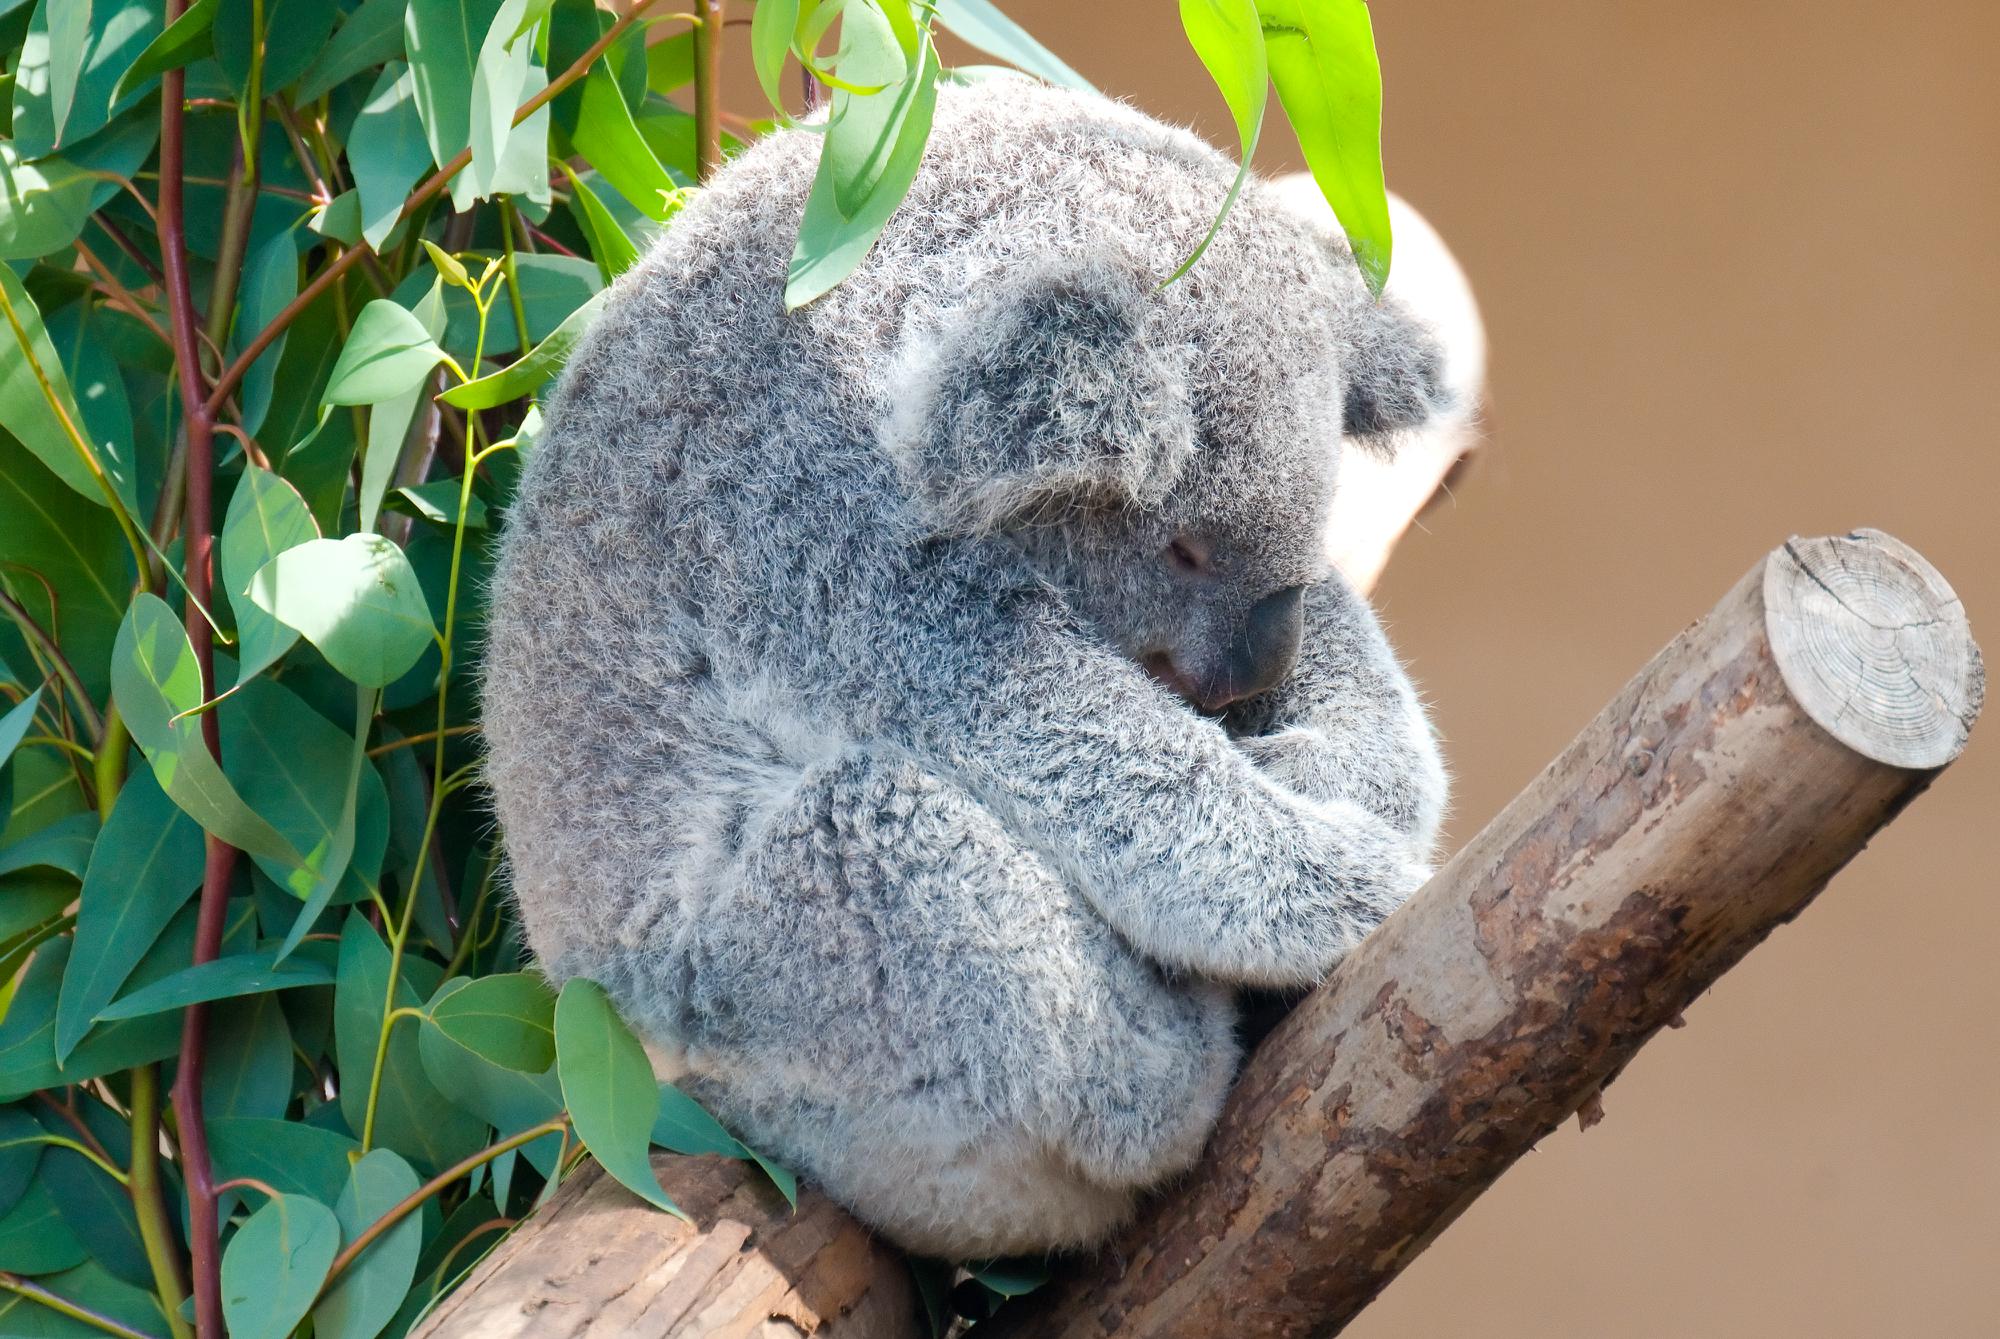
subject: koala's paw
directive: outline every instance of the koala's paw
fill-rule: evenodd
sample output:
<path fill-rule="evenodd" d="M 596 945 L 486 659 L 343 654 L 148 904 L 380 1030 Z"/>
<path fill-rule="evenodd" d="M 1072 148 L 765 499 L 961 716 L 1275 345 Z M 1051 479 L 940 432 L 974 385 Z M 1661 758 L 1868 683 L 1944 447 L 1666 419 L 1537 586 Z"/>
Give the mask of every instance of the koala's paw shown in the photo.
<path fill-rule="evenodd" d="M 1273 735 L 1241 737 L 1233 742 L 1265 776 L 1282 787 L 1308 799 L 1322 803 L 1338 798 L 1340 793 L 1334 769 L 1330 767 L 1324 742 L 1305 731 L 1287 730 Z"/>

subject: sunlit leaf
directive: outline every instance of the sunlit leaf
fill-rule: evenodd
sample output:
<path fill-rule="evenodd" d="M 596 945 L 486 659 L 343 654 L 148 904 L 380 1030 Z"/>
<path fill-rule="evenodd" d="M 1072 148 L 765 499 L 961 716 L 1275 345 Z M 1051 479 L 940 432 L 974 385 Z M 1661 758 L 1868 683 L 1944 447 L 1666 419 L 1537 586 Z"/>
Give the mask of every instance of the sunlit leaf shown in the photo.
<path fill-rule="evenodd" d="M 392 509 L 447 527 L 454 525 L 458 519 L 461 485 L 458 480 L 442 479 L 425 484 L 398 488 L 387 502 Z M 487 507 L 477 495 L 472 495 L 466 510 L 465 526 L 471 530 L 480 530 L 488 527 Z"/>
<path fill-rule="evenodd" d="M 1256 0 L 1180 0 L 1180 12 L 1185 34 L 1224 97 L 1239 136 L 1241 166 L 1207 234 L 1167 280 L 1177 279 L 1196 263 L 1221 228 L 1249 175 L 1268 100 L 1269 77 Z"/>
<path fill-rule="evenodd" d="M 528 0 L 503 0 L 487 27 L 474 61 L 469 119 L 471 162 L 462 174 L 472 195 L 483 198 L 508 188 L 499 180 L 515 109 L 523 99 L 534 44 L 514 39 L 527 14 Z"/>
<path fill-rule="evenodd" d="M 1091 84 L 987 0 L 937 0 L 937 21 L 969 44 L 1051 83 L 1084 91 L 1094 91 Z"/>
<path fill-rule="evenodd" d="M 376 299 L 362 309 L 341 352 L 323 396 L 323 403 L 334 405 L 369 405 L 407 393 L 419 386 L 444 355 L 418 317 L 393 300 Z"/>
<path fill-rule="evenodd" d="M 1392 238 L 1380 148 L 1382 89 L 1369 9 L 1364 0 L 1255 0 L 1262 20 L 1271 76 L 1313 176 L 1343 228 L 1356 261 L 1372 291 L 1379 297 L 1386 283 L 1392 257 Z"/>
<path fill-rule="evenodd" d="M 471 142 L 471 111 L 475 58 L 503 0 L 408 0 L 405 18 L 405 47 L 414 77 L 417 102 L 434 162 L 441 167 Z M 454 207 L 465 208 L 473 199 L 469 182 L 453 185 Z"/>
<path fill-rule="evenodd" d="M 664 218 L 663 194 L 679 184 L 662 165 L 640 131 L 610 69 L 599 65 L 584 78 L 577 122 L 570 136 L 576 149 L 636 210 L 655 221 Z"/>
<path fill-rule="evenodd" d="M 606 285 L 637 260 L 638 251 L 610 210 L 566 162 L 558 162 L 571 187 L 571 208 L 589 239 L 591 253 L 598 266 L 601 278 Z"/>
<path fill-rule="evenodd" d="M 782 114 L 784 105 L 780 87 L 780 78 L 791 46 L 799 12 L 799 0 L 758 0 L 752 17 L 751 46 L 754 65 L 760 83 L 770 105 Z"/>
<path fill-rule="evenodd" d="M 898 151 L 901 133 L 920 95 L 934 96 L 934 82 L 923 78 L 924 66 L 910 44 L 912 30 L 907 8 L 898 0 L 867 0 L 845 9 L 837 68 L 844 82 L 881 90 L 864 96 L 837 88 L 833 96 L 820 167 L 831 179 L 835 203 L 843 216 L 853 217 L 882 181 Z"/>
<path fill-rule="evenodd" d="M 563 986 L 554 1014 L 558 1076 L 577 1137 L 613 1178 L 658 1207 L 686 1217 L 659 1185 L 652 1171 L 648 1149 L 660 1102 L 657 1084 L 643 1048 L 624 1023 L 599 985 L 576 977 Z"/>
<path fill-rule="evenodd" d="M 221 1263 L 222 1300 L 225 1322 L 232 1339 L 284 1339 L 308 1313 L 341 1243 L 340 1225 L 333 1210 L 303 1195 L 284 1194 L 267 1201 L 230 1238 Z"/>
<path fill-rule="evenodd" d="M 298 632 L 271 616 L 249 597 L 249 584 L 257 572 L 278 554 L 319 537 L 319 531 L 305 503 L 295 488 L 280 476 L 248 464 L 232 498 L 218 544 L 221 581 L 236 622 L 239 664 L 237 683 L 246 683 L 278 660 L 298 640 Z"/>
<path fill-rule="evenodd" d="M 95 503 L 63 483 L 5 432 L 0 432 L 0 560 L 15 574 L 35 572 L 54 593 L 54 605 L 38 580 L 16 576 L 13 586 L 17 596 L 42 628 L 53 630 L 84 683 L 85 691 L 101 702 L 108 682 L 111 650 L 132 584 L 132 562 L 111 513 L 102 504 L 101 493 Z M 13 627 L 0 616 L 0 646 L 18 643 Z M 5 282 L 5 267 L 0 265 L 0 282 Z"/>
<path fill-rule="evenodd" d="M 489 408 L 536 392 L 558 373 L 572 350 L 587 330 L 608 297 L 608 290 L 591 298 L 525 357 L 493 374 L 452 387 L 438 397 L 442 402 L 468 409 Z"/>
<path fill-rule="evenodd" d="M 121 76 L 163 29 L 162 0 L 40 0 L 13 66 L 17 76 L 12 98 L 12 145 L 24 159 L 39 159 L 59 149 L 70 150 L 101 129 L 141 95 L 133 88 L 115 92 Z M 84 25 L 79 48 L 58 62 L 56 46 L 70 41 L 77 25 Z M 67 111 L 58 119 L 58 97 L 67 99 Z"/>
<path fill-rule="evenodd" d="M 277 555 L 251 581 L 251 598 L 264 610 L 303 633 L 342 674 L 365 686 L 382 687 L 407 672 L 436 637 L 430 612 L 403 549 L 378 534 L 358 533 L 339 540 L 321 539 L 302 544 Z"/>
<path fill-rule="evenodd" d="M 46 467 L 78 494 L 102 507 L 110 504 L 84 462 L 63 423 L 63 415 L 81 431 L 82 417 L 66 374 L 38 310 L 10 266 L 0 265 L 0 288 L 29 343 L 24 351 L 10 323 L 0 318 L 0 426 L 33 451 Z M 0 213 L 4 213 L 6 170 L 4 142 L 0 142 Z M 61 409 L 60 416 L 33 372 L 38 365 Z M 0 239 L 4 239 L 4 224 L 0 224 Z"/>
<path fill-rule="evenodd" d="M 186 714 L 201 705 L 201 684 L 192 646 L 170 608 L 156 596 L 143 592 L 135 597 L 120 627 L 111 665 L 114 693 L 131 734 L 145 754 L 164 792 L 208 831 L 235 846 L 293 869 L 305 863 L 300 851 L 243 801 L 205 746 L 198 718 Z"/>

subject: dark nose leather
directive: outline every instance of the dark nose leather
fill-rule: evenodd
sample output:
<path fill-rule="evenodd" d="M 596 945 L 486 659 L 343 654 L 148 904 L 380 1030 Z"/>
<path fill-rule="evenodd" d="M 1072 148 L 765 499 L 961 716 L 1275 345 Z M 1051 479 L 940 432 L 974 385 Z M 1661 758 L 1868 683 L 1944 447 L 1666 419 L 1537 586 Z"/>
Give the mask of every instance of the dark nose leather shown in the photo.
<path fill-rule="evenodd" d="M 1224 652 L 1218 667 L 1220 672 L 1198 686 L 1198 704 L 1203 711 L 1219 711 L 1229 704 L 1267 690 L 1284 679 L 1296 663 L 1301 643 L 1304 587 L 1289 587 L 1260 598 L 1247 613 L 1241 633 Z"/>

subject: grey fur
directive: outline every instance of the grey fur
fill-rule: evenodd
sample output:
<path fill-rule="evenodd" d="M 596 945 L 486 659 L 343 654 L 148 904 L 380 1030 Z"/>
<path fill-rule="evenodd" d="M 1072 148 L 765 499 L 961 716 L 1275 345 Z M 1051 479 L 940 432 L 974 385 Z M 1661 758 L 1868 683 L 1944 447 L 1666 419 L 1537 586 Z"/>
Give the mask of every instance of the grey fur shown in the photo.
<path fill-rule="evenodd" d="M 1233 166 L 1194 138 L 1113 102 L 1010 80 L 945 90 L 917 184 L 859 273 L 820 302 L 787 316 L 781 288 L 818 141 L 780 132 L 734 159 L 627 276 L 568 367 L 525 475 L 496 576 L 483 707 L 491 776 L 527 937 L 547 973 L 601 981 L 679 1079 L 747 1139 L 808 1175 L 889 1237 L 920 1251 L 969 1258 L 1093 1242 L 1126 1217 L 1136 1194 L 1196 1158 L 1234 1070 L 1234 992 L 1317 980 L 1422 879 L 1444 798 L 1444 775 L 1418 702 L 1367 607 L 1325 569 L 1321 535 L 1344 405 L 1372 405 L 1365 428 L 1393 431 L 1439 401 L 1432 345 L 1253 183 L 1200 265 L 1164 291 L 1154 287 L 1204 232 Z M 1305 650 L 1285 682 L 1212 717 L 1197 713 L 1138 666 L 1171 662 L 1191 685 L 1221 674 L 1251 604 L 1304 585 Z M 1187 535 L 1213 554 L 1207 573 L 1175 571 L 1162 550 Z"/>

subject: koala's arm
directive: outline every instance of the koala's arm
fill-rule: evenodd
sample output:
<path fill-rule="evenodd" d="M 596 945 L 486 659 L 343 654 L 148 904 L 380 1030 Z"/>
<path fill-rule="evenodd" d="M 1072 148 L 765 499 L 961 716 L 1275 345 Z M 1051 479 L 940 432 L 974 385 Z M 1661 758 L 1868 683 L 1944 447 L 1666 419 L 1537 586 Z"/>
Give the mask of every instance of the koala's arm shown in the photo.
<path fill-rule="evenodd" d="M 1422 854 L 1406 832 L 1351 798 L 1315 801 L 1266 776 L 1215 722 L 1196 715 L 1109 648 L 1053 619 L 1027 617 L 956 643 L 952 664 L 931 663 L 926 701 L 907 697 L 899 735 L 984 800 L 1024 840 L 1039 849 L 1134 948 L 1163 965 L 1227 982 L 1281 986 L 1315 982 L 1425 878 Z"/>
<path fill-rule="evenodd" d="M 1447 779 L 1438 747 L 1415 692 L 1368 605 L 1334 574 L 1306 589 L 1301 657 L 1292 673 L 1277 688 L 1231 707 L 1223 726 L 1264 773 L 1287 788 L 1319 802 L 1349 801 L 1380 817 L 1409 838 L 1422 857 L 1432 850 L 1446 801 Z"/>

